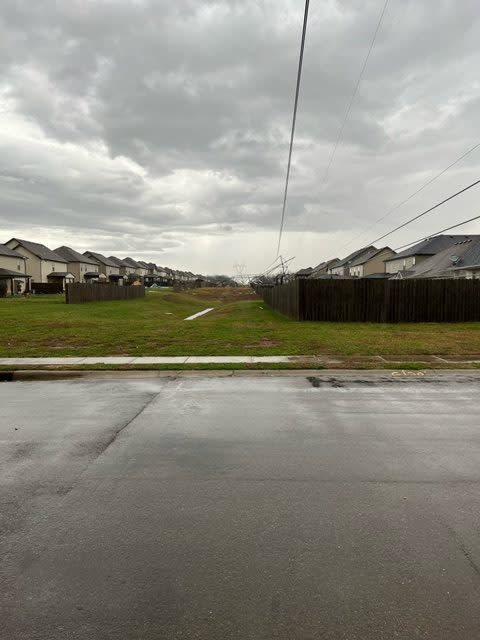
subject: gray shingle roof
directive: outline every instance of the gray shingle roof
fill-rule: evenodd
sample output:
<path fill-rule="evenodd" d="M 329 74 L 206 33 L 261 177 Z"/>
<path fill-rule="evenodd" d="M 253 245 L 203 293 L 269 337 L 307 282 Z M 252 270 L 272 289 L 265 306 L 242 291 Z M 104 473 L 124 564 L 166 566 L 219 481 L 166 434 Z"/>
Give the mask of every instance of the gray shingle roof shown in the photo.
<path fill-rule="evenodd" d="M 106 266 L 115 267 L 119 266 L 116 264 L 110 259 L 99 253 L 88 251 L 83 253 L 84 256 L 88 256 L 98 263 L 100 263 Z"/>
<path fill-rule="evenodd" d="M 54 250 L 54 251 L 68 262 L 72 262 L 88 264 L 93 264 L 97 265 L 98 262 L 87 256 L 80 253 L 69 247 L 65 246 L 62 246 Z"/>
<path fill-rule="evenodd" d="M 143 269 L 146 268 L 141 265 L 141 264 L 129 257 L 126 257 L 123 261 L 126 265 L 136 269 Z"/>
<path fill-rule="evenodd" d="M 16 271 L 0 268 L 0 277 L 15 278 L 27 278 L 32 277 L 27 274 L 26 274 Z"/>
<path fill-rule="evenodd" d="M 307 267 L 309 268 L 299 269 L 301 270 L 297 271 L 295 275 L 300 276 L 307 276 L 311 274 L 313 270 L 311 267 Z"/>
<path fill-rule="evenodd" d="M 364 264 L 377 255 L 384 251 L 389 250 L 391 251 L 390 247 L 383 247 L 379 249 L 372 247 L 370 250 L 365 252 L 360 255 L 355 259 L 350 262 L 349 266 L 356 266 Z"/>
<path fill-rule="evenodd" d="M 337 258 L 333 259 L 332 259 L 325 261 L 324 261 L 314 267 L 312 270 L 311 276 L 314 277 L 316 273 L 320 272 L 321 271 L 325 271 L 331 268 L 335 267 L 340 260 Z"/>
<path fill-rule="evenodd" d="M 0 245 L 0 255 L 5 256 L 18 258 L 27 259 L 22 255 L 14 250 L 11 249 L 5 245 L 1 244 Z"/>
<path fill-rule="evenodd" d="M 16 238 L 11 238 L 19 245 L 20 245 L 29 251 L 34 255 L 42 260 L 54 261 L 59 262 L 65 262 L 64 258 L 60 256 L 50 249 L 44 245 L 37 243 Z"/>
<path fill-rule="evenodd" d="M 442 251 L 422 261 L 412 270 L 408 277 L 418 278 L 435 277 L 439 277 L 451 275 L 451 271 L 455 269 L 465 268 L 471 266 L 475 266 L 480 264 L 480 236 L 471 236 L 468 240 L 464 240 L 451 245 Z"/>
<path fill-rule="evenodd" d="M 123 267 L 127 266 L 124 261 L 114 256 L 109 256 L 108 259 L 109 260 L 112 262 L 112 266 Z"/>
<path fill-rule="evenodd" d="M 399 253 L 395 256 L 385 261 L 386 262 L 393 260 L 420 255 L 434 255 L 440 252 L 458 242 L 474 237 L 475 236 L 457 235 L 440 235 L 425 240 Z"/>
<path fill-rule="evenodd" d="M 351 265 L 352 261 L 356 260 L 362 257 L 363 254 L 371 251 L 372 249 L 376 251 L 376 249 L 373 245 L 368 247 L 364 247 L 360 249 L 355 251 L 339 261 L 334 267 L 329 268 L 335 268 L 348 265 L 349 266 Z"/>

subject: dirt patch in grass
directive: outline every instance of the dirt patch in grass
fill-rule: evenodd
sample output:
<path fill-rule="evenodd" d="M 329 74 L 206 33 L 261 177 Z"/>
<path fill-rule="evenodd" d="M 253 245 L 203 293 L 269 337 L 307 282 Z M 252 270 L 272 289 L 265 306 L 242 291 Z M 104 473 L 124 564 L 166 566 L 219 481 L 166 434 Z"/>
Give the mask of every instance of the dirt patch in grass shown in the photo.
<path fill-rule="evenodd" d="M 282 341 L 268 339 L 266 338 L 254 343 L 244 345 L 244 349 L 248 349 L 265 348 L 278 347 L 282 345 Z"/>
<path fill-rule="evenodd" d="M 232 302 L 236 302 L 244 300 L 257 300 L 259 299 L 253 290 L 246 288 L 209 288 L 197 289 L 188 291 L 189 295 L 200 300 L 217 300 L 223 303 Z"/>
<path fill-rule="evenodd" d="M 37 345 L 43 346 L 55 349 L 62 349 L 67 347 L 72 349 L 75 348 L 71 343 L 71 341 L 67 339 L 63 340 L 57 339 L 46 339 L 44 340 L 36 341 Z"/>

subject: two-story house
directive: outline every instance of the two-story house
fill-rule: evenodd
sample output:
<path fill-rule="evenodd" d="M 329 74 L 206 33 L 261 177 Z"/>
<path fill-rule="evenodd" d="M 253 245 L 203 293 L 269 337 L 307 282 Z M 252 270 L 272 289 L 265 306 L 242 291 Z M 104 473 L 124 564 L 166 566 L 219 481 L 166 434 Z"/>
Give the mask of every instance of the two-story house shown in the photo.
<path fill-rule="evenodd" d="M 432 256 L 437 254 L 458 242 L 469 239 L 472 236 L 460 235 L 439 235 L 424 240 L 402 251 L 385 261 L 385 271 L 392 276 L 396 274 L 400 277 L 406 276 L 419 264 Z"/>
<path fill-rule="evenodd" d="M 480 235 L 472 235 L 468 239 L 459 241 L 448 247 L 442 251 L 419 262 L 406 273 L 404 275 L 405 278 L 418 278 L 441 279 L 449 278 L 476 279 L 480 279 Z"/>
<path fill-rule="evenodd" d="M 57 282 L 64 288 L 66 283 L 74 281 L 74 275 L 68 271 L 68 264 L 65 259 L 42 244 L 15 238 L 13 238 L 6 243 L 6 246 L 21 254 L 28 259 L 28 269 L 31 276 L 32 289 L 35 290 L 35 283 L 50 283 Z"/>
<path fill-rule="evenodd" d="M 120 270 L 120 273 L 123 277 L 125 283 L 130 283 L 136 279 L 136 267 L 119 258 L 115 256 L 109 256 L 109 260 L 113 262 Z"/>
<path fill-rule="evenodd" d="M 96 281 L 102 278 L 103 274 L 100 273 L 99 264 L 94 260 L 82 254 L 67 246 L 61 246 L 53 251 L 67 261 L 68 269 L 74 276 L 76 282 L 82 283 Z"/>
<path fill-rule="evenodd" d="M 0 244 L 0 287 L 4 292 L 5 295 L 14 295 L 23 293 L 29 289 L 29 285 L 30 275 L 27 274 L 27 258 L 18 252 L 9 248 L 6 245 Z"/>
<path fill-rule="evenodd" d="M 340 260 L 338 258 L 334 258 L 320 263 L 316 266 L 312 268 L 311 272 L 308 276 L 309 279 L 318 279 L 327 278 L 329 274 L 329 269 L 333 269 L 337 264 Z"/>
<path fill-rule="evenodd" d="M 363 258 L 363 256 L 368 255 L 373 251 L 377 249 L 373 246 L 368 246 L 353 252 L 346 257 L 333 264 L 328 270 L 329 275 L 344 277 L 350 277 L 350 267 L 353 262 Z"/>
<path fill-rule="evenodd" d="M 106 277 L 107 282 L 120 285 L 123 285 L 123 276 L 120 267 L 112 260 L 97 252 L 85 251 L 83 255 L 97 262 L 99 266 L 100 273 Z"/>
<path fill-rule="evenodd" d="M 146 271 L 146 275 L 145 273 L 144 280 L 146 285 L 151 285 L 157 282 L 159 275 L 158 270 L 156 264 L 152 263 L 147 263 L 143 261 L 137 261 Z"/>
<path fill-rule="evenodd" d="M 365 252 L 358 257 L 353 259 L 349 264 L 349 276 L 360 278 L 373 277 L 381 278 L 388 277 L 385 272 L 385 260 L 390 259 L 396 255 L 395 251 L 388 247 L 385 247 L 378 249 L 372 247 L 371 251 Z"/>
<path fill-rule="evenodd" d="M 145 266 L 130 257 L 127 257 L 122 260 L 127 266 L 134 269 L 134 273 L 137 278 L 142 281 L 147 274 L 148 270 Z"/>

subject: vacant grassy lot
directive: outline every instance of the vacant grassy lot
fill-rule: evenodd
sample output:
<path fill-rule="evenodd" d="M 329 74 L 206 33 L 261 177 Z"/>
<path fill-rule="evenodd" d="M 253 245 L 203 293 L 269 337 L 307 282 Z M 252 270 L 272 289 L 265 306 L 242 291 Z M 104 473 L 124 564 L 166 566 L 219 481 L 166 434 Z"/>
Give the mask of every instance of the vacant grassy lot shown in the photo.
<path fill-rule="evenodd" d="M 247 289 L 205 289 L 182 293 L 163 291 L 149 292 L 145 299 L 66 306 L 61 296 L 42 296 L 26 299 L 0 299 L 0 357 L 42 356 L 159 355 L 320 355 L 326 354 L 353 355 L 393 355 L 430 354 L 467 355 L 480 353 L 480 323 L 456 324 L 419 324 L 385 325 L 357 323 L 301 323 L 290 320 L 269 309 Z M 194 321 L 184 322 L 184 318 L 207 307 L 215 307 L 214 311 Z"/>

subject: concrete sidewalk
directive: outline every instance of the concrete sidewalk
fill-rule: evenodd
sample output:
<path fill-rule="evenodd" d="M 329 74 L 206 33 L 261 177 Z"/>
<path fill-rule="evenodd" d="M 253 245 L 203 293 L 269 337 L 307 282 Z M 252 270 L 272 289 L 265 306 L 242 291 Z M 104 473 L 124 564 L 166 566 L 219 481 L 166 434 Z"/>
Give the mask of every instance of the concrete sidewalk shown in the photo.
<path fill-rule="evenodd" d="M 395 356 L 330 356 L 326 355 L 310 356 L 180 356 L 168 357 L 164 356 L 152 357 L 122 357 L 118 356 L 110 357 L 58 357 L 6 358 L 0 358 L 0 366 L 72 366 L 95 365 L 130 365 L 134 366 L 149 365 L 184 365 L 207 364 L 299 364 L 332 365 L 339 365 L 349 362 L 379 364 L 391 364 L 412 362 L 430 364 L 480 364 L 480 355 L 462 356 L 446 356 L 424 355 Z"/>

